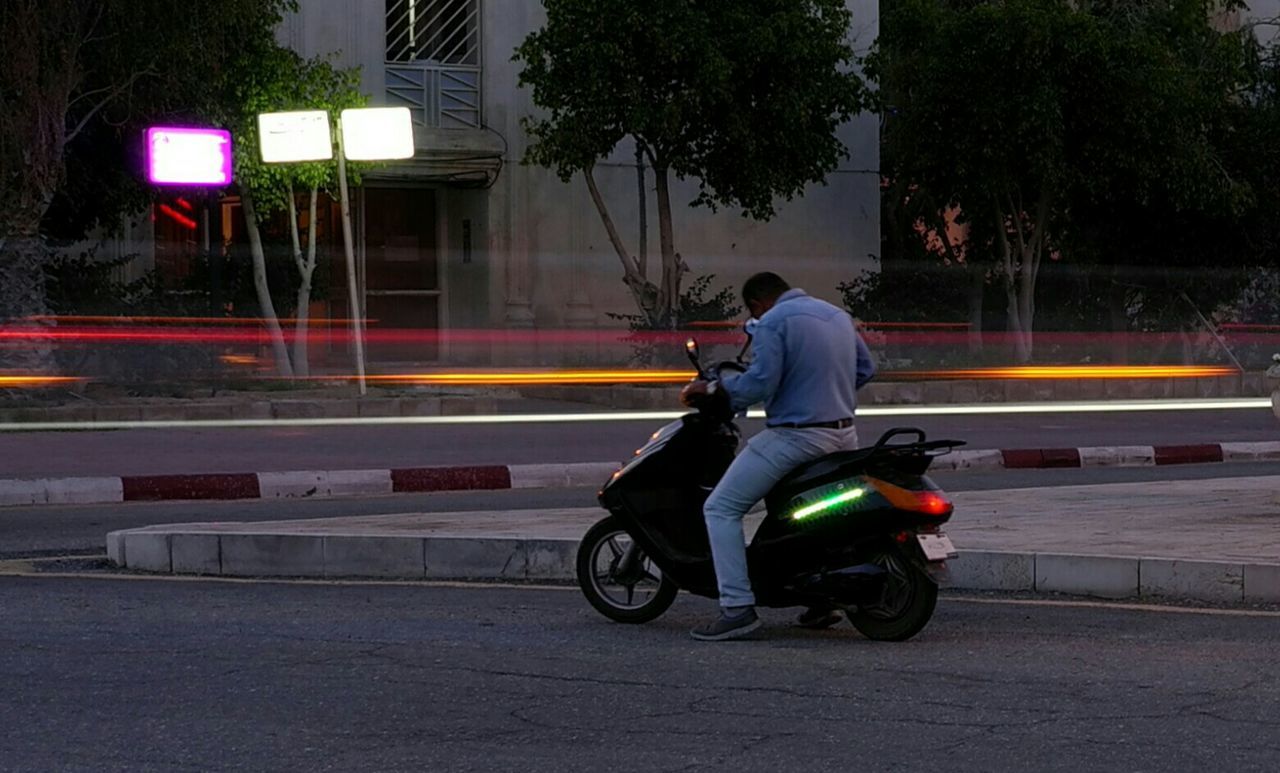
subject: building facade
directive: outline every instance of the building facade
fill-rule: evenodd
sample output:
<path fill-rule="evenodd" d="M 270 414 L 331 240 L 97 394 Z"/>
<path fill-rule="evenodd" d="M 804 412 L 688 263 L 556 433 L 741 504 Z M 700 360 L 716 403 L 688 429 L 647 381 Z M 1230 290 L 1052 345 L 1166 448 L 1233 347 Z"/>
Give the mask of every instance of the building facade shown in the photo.
<path fill-rule="evenodd" d="M 519 121 L 536 110 L 527 91 L 517 86 L 518 67 L 511 59 L 515 49 L 545 18 L 541 4 L 527 0 L 308 0 L 280 26 L 280 41 L 307 56 L 334 55 L 335 65 L 361 68 L 362 86 L 372 105 L 406 106 L 414 113 L 417 153 L 412 161 L 383 167 L 366 176 L 355 197 L 356 237 L 368 316 L 387 326 L 448 332 L 523 328 L 549 330 L 623 327 L 608 314 L 635 313 L 618 262 L 581 177 L 564 184 L 551 171 L 521 165 L 527 142 Z M 673 184 L 674 224 L 678 250 L 695 276 L 715 274 L 714 285 L 736 287 L 755 270 L 775 270 L 819 296 L 838 301 L 837 285 L 859 274 L 879 250 L 878 125 L 874 116 L 860 116 L 840 130 L 851 155 L 823 186 L 813 186 L 803 197 L 781 205 L 773 221 L 757 224 L 735 212 L 683 207 L 695 194 L 692 184 Z M 639 239 L 637 175 L 632 148 L 625 144 L 597 170 L 597 178 L 623 236 L 634 250 Z M 487 362 L 499 357 L 491 347 L 449 345 L 445 334 L 442 348 L 382 354 L 393 359 Z M 867 49 L 878 29 L 875 0 L 851 0 L 859 50 Z M 657 264 L 657 229 L 650 174 L 649 225 L 650 265 Z M 536 357 L 545 361 L 583 359 L 584 353 L 551 348 Z M 333 315 L 346 313 L 338 300 Z"/>

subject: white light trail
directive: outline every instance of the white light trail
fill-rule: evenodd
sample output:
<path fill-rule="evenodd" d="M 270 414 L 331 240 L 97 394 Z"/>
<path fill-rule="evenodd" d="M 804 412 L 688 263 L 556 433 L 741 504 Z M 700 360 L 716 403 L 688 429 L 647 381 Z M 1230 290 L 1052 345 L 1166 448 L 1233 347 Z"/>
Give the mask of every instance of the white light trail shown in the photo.
<path fill-rule="evenodd" d="M 328 427 L 407 425 L 472 425 L 615 422 L 623 421 L 666 422 L 680 417 L 687 411 L 651 411 L 629 412 L 609 412 L 509 414 L 435 416 L 266 419 L 54 422 L 0 423 L 0 432 L 149 429 Z M 1264 398 L 1233 398 L 1229 399 L 1068 402 L 1009 404 L 870 406 L 858 409 L 858 418 L 982 415 L 1012 415 L 1084 413 L 1159 412 L 1271 409 L 1271 400 Z M 748 413 L 748 419 L 764 419 L 764 411 L 754 410 Z"/>

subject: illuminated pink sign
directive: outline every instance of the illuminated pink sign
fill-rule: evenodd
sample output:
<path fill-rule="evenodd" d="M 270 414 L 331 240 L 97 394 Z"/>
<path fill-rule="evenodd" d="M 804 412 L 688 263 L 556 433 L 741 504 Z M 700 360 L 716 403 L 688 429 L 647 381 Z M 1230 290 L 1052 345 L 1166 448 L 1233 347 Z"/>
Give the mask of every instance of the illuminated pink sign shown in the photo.
<path fill-rule="evenodd" d="M 232 146 L 230 132 L 222 130 L 189 128 L 153 127 L 146 132 L 148 179 L 153 184 L 224 186 L 232 182 Z"/>

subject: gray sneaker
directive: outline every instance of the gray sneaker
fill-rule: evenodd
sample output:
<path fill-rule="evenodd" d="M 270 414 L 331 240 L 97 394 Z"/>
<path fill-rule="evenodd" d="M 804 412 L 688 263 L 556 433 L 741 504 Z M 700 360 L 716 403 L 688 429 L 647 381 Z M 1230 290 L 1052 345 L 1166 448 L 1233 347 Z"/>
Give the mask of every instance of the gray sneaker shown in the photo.
<path fill-rule="evenodd" d="M 701 641 L 723 641 L 745 637 L 760 628 L 762 624 L 753 607 L 749 607 L 744 611 L 732 614 L 724 610 L 717 619 L 709 624 L 692 630 L 690 635 L 695 639 Z"/>

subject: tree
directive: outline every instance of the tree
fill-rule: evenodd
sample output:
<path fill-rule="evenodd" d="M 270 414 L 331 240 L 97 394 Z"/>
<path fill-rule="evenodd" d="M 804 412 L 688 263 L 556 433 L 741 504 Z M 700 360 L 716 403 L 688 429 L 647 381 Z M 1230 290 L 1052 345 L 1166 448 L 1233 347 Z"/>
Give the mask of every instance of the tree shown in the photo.
<path fill-rule="evenodd" d="M 955 2 L 951 0 L 902 0 L 887 11 L 873 65 L 885 104 L 884 155 L 894 163 L 889 175 L 911 189 L 923 191 L 943 208 L 957 208 L 972 227 L 966 253 L 991 264 L 1005 287 L 1007 327 L 1014 337 L 1017 360 L 1032 358 L 1037 281 L 1046 259 L 1090 254 L 1084 242 L 1098 248 L 1098 214 L 1112 212 L 1110 233 L 1152 227 L 1156 213 L 1238 213 L 1250 191 L 1223 166 L 1218 149 L 1225 117 L 1231 114 L 1244 75 L 1240 34 L 1216 30 L 1210 22 L 1219 5 L 1207 0 L 1068 2 L 1064 0 L 1004 0 L 1000 2 Z"/>
<path fill-rule="evenodd" d="M 255 288 L 281 376 L 308 376 L 309 303 L 316 262 L 316 208 L 320 192 L 337 186 L 337 163 L 330 161 L 287 165 L 263 163 L 260 156 L 257 117 L 260 113 L 296 110 L 323 110 L 336 117 L 343 109 L 362 106 L 367 100 L 358 90 L 359 71 L 336 69 L 324 59 L 305 60 L 293 51 L 272 43 L 247 62 L 249 66 L 238 80 L 236 111 L 226 119 L 243 148 L 255 149 L 235 156 L 236 175 L 254 266 Z M 261 220 L 281 211 L 287 212 L 290 235 L 291 256 L 299 277 L 295 314 L 294 347 L 290 356 L 267 283 L 266 258 L 261 231 Z M 296 191 L 300 188 L 308 194 L 308 236 L 304 252 L 299 232 Z"/>
<path fill-rule="evenodd" d="M 890 175 L 883 178 L 881 201 L 881 253 L 878 268 L 842 286 L 847 307 L 858 317 L 890 321 L 937 321 L 968 316 L 968 351 L 972 356 L 983 353 L 983 324 L 990 266 L 970 248 L 983 242 L 981 229 L 958 209 L 934 198 L 927 190 L 910 187 L 903 175 Z M 886 146 L 881 153 L 881 169 L 894 170 L 898 166 Z"/>
<path fill-rule="evenodd" d="M 534 104 L 546 112 L 523 122 L 532 139 L 524 162 L 552 168 L 565 183 L 581 173 L 623 269 L 623 279 L 638 307 L 654 328 L 674 325 L 682 275 L 688 270 L 676 250 L 670 191 L 671 177 L 696 179 L 700 188 L 693 205 L 739 207 L 751 218 L 770 219 L 778 197 L 790 200 L 812 183 L 821 182 L 848 153 L 835 134 L 838 127 L 869 103 L 862 77 L 853 71 L 854 55 L 848 37 L 852 17 L 843 0 L 716 0 L 694 3 L 683 0 L 546 0 L 547 24 L 527 37 L 514 56 L 521 63 L 520 84 L 531 88 Z M 593 168 L 630 136 L 654 171 L 662 273 L 656 285 L 648 279 L 643 263 L 627 249 L 597 184 Z"/>
<path fill-rule="evenodd" d="M 292 0 L 194 0 L 176 14 L 172 5 L 155 0 L 7 0 L 0 4 L 0 39 L 14 42 L 0 59 L 0 321 L 23 321 L 46 312 L 43 263 L 47 257 L 42 223 L 66 179 L 68 155 L 80 140 L 107 127 L 133 131 L 140 120 L 199 113 L 222 93 L 228 63 L 242 46 L 271 36 L 284 11 L 295 7 Z M 47 366 L 48 354 L 35 349 L 12 363 L 27 367 Z"/>

